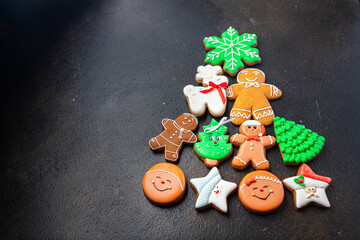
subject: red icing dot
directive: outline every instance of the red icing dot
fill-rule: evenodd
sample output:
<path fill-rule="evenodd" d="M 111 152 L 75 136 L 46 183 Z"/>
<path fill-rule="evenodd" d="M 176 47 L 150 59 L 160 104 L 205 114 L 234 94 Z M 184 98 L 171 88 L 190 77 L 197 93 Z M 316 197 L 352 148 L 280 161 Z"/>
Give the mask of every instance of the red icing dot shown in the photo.
<path fill-rule="evenodd" d="M 299 178 L 298 181 L 299 183 L 303 183 L 304 182 L 302 178 Z"/>

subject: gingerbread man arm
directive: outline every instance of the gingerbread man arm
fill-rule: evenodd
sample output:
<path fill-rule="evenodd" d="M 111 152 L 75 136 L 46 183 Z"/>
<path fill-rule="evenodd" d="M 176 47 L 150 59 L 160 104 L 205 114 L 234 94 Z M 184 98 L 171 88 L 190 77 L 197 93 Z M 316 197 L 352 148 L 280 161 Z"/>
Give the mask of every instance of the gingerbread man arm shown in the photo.
<path fill-rule="evenodd" d="M 245 142 L 246 138 L 246 136 L 242 134 L 236 134 L 232 136 L 231 135 L 230 141 L 232 144 L 238 147 L 243 143 Z"/>
<path fill-rule="evenodd" d="M 161 123 L 164 129 L 167 129 L 167 126 L 171 125 L 172 123 L 173 125 L 174 120 L 173 120 L 166 118 L 164 119 L 163 119 Z"/>
<path fill-rule="evenodd" d="M 276 138 L 272 136 L 269 135 L 267 136 L 260 137 L 260 141 L 262 145 L 266 148 L 270 148 L 276 144 Z"/>
<path fill-rule="evenodd" d="M 188 143 L 192 144 L 196 142 L 197 142 L 197 138 L 195 134 L 191 132 L 191 134 L 188 140 L 185 140 L 186 143 Z"/>
<path fill-rule="evenodd" d="M 237 98 L 238 94 L 239 91 L 241 87 L 240 88 L 240 84 L 235 84 L 233 85 L 232 85 L 226 88 L 226 93 L 227 97 L 229 100 L 233 100 Z"/>
<path fill-rule="evenodd" d="M 282 95 L 282 91 L 278 88 L 275 86 L 270 84 L 262 83 L 261 85 L 261 89 L 264 93 L 268 100 L 274 100 L 280 98 Z"/>

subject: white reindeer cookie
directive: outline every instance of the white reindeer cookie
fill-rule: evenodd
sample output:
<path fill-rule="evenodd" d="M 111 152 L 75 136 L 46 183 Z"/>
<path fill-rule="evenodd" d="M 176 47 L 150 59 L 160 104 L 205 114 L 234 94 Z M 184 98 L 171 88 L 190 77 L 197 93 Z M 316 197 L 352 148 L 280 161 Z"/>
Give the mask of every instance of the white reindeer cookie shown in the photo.
<path fill-rule="evenodd" d="M 220 66 L 205 65 L 207 66 L 199 66 L 197 70 L 196 79 L 197 82 L 202 83 L 203 87 L 199 86 L 187 85 L 183 91 L 188 103 L 191 113 L 197 116 L 202 116 L 205 112 L 207 107 L 209 111 L 213 116 L 218 117 L 223 115 L 226 109 L 227 101 L 226 93 L 225 89 L 228 85 L 228 81 L 227 77 L 221 75 L 222 71 Z"/>

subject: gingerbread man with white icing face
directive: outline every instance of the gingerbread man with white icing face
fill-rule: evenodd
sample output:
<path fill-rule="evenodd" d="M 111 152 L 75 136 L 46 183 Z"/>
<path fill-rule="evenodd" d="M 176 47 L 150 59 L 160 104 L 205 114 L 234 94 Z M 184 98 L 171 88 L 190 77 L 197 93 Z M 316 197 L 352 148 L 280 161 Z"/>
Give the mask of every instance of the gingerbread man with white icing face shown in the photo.
<path fill-rule="evenodd" d="M 156 137 L 150 139 L 149 144 L 150 148 L 154 151 L 161 151 L 165 149 L 164 156 L 166 160 L 170 162 L 174 162 L 178 161 L 179 157 L 179 153 L 184 143 L 190 144 L 194 144 L 197 140 L 196 135 L 192 132 L 197 128 L 198 124 L 197 118 L 193 115 L 188 113 L 184 113 L 175 119 L 175 121 L 170 119 L 163 119 L 162 124 L 164 131 Z"/>
<path fill-rule="evenodd" d="M 276 143 L 275 137 L 271 136 L 265 136 L 266 133 L 264 125 L 259 122 L 255 120 L 246 120 L 239 128 L 240 134 L 236 134 L 231 137 L 230 140 L 233 145 L 240 147 L 237 154 L 232 161 L 232 165 L 235 169 L 242 170 L 246 168 L 251 161 L 253 167 L 257 170 L 268 170 L 270 166 L 268 161 L 266 158 L 266 149 L 273 147 Z"/>
<path fill-rule="evenodd" d="M 237 84 L 232 85 L 227 88 L 227 96 L 229 100 L 236 100 L 230 114 L 230 118 L 234 118 L 233 123 L 240 126 L 244 121 L 248 120 L 252 117 L 266 126 L 272 124 L 273 120 L 275 116 L 272 108 L 268 100 L 274 100 L 280 98 L 282 95 L 282 91 L 273 85 L 265 83 L 265 74 L 261 70 L 253 68 L 248 68 L 239 72 L 237 76 Z"/>

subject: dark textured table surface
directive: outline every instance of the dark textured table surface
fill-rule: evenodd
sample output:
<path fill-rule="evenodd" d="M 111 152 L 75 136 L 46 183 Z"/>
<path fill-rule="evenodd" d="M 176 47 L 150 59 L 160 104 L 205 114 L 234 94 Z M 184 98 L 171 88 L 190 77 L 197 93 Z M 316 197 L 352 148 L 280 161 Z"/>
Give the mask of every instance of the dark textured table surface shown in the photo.
<path fill-rule="evenodd" d="M 357 0 L 336 1 L 145 1 L 10 1 L 1 3 L 0 11 L 1 95 L 1 215 L 0 238 L 115 239 L 344 239 L 353 239 L 359 237 L 359 179 L 360 156 L 358 134 L 360 75 L 360 6 Z M 161 208 L 150 204 L 143 195 L 141 183 L 144 174 L 152 165 L 164 161 L 162 153 L 153 153 L 148 146 L 148 140 L 162 131 L 161 121 L 164 117 L 173 118 L 189 109 L 181 89 L 188 84 L 195 84 L 196 67 L 202 64 L 206 53 L 201 41 L 207 36 L 220 36 L 230 25 L 241 32 L 257 33 L 262 64 L 255 65 L 266 73 L 268 83 L 278 86 L 283 92 L 283 97 L 271 103 L 277 115 L 303 124 L 326 138 L 326 144 L 319 156 L 308 165 L 317 173 L 334 179 L 327 191 L 332 206 L 328 209 L 311 206 L 295 212 L 292 194 L 286 190 L 284 203 L 274 214 L 259 216 L 248 212 L 241 204 L 236 193 L 229 197 L 229 215 L 224 215 L 212 208 L 199 212 L 194 210 L 196 195 L 189 187 L 183 200 L 173 207 Z M 183 169 L 187 179 L 205 176 L 209 170 L 196 156 L 191 146 L 186 146 L 177 165 Z M 297 167 L 285 166 L 276 147 L 268 151 L 272 172 L 281 179 L 297 174 Z M 238 183 L 253 168 L 237 171 L 231 167 L 231 159 L 219 166 L 224 179 Z M 209 122 L 211 117 L 208 113 L 198 119 L 200 127 Z M 237 133 L 238 127 L 229 124 L 229 134 Z M 273 126 L 268 126 L 267 133 L 274 134 Z M 234 102 L 230 101 L 226 116 Z M 235 78 L 230 78 L 230 84 L 235 83 Z"/>

